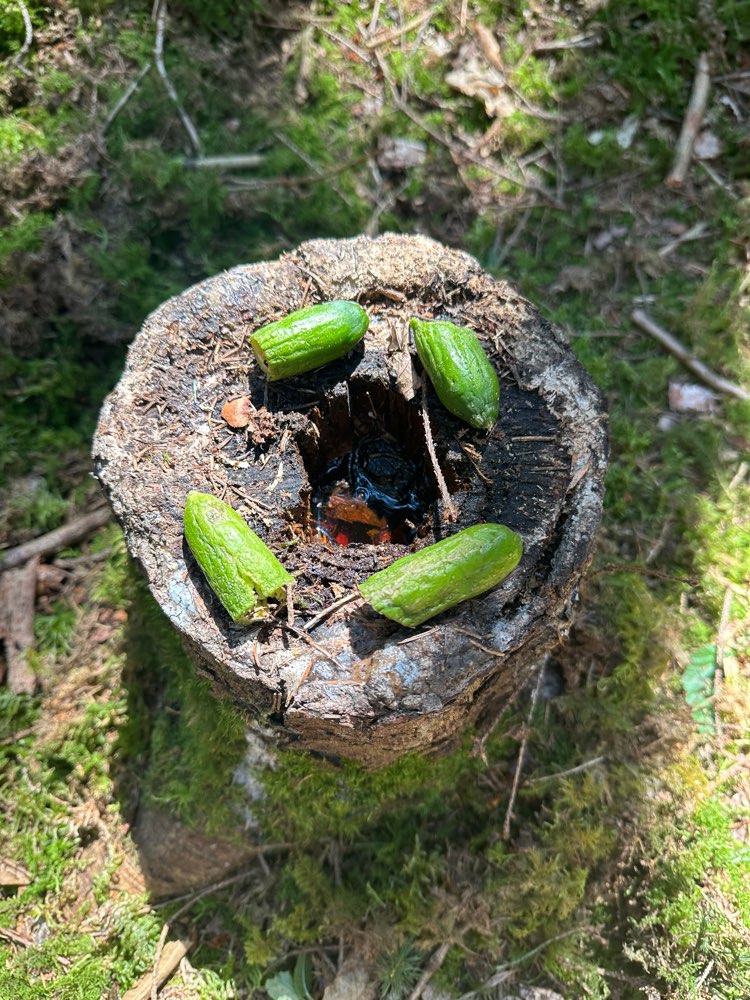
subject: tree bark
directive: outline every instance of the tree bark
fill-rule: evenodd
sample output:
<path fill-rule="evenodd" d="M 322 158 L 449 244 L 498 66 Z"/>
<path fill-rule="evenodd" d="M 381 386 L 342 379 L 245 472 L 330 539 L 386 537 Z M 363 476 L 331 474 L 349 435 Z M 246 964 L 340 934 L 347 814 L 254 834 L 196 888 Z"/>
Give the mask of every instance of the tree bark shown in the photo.
<path fill-rule="evenodd" d="M 472 258 L 422 237 L 387 235 L 374 239 L 313 241 L 273 262 L 242 266 L 203 282 L 164 304 L 149 317 L 130 350 L 124 375 L 102 409 L 94 446 L 95 467 L 133 554 L 142 566 L 154 596 L 183 637 L 198 670 L 210 678 L 217 692 L 300 748 L 380 768 L 409 750 L 434 751 L 451 746 L 471 723 L 486 728 L 527 683 L 542 654 L 565 636 L 573 616 L 578 583 L 591 557 L 600 516 L 607 455 L 606 420 L 601 397 L 563 338 L 510 286 L 487 275 Z M 419 469 L 429 513 L 415 547 L 481 521 L 503 522 L 523 536 L 525 554 L 518 568 L 495 590 L 444 613 L 415 630 L 405 629 L 354 603 L 343 605 L 314 628 L 312 645 L 298 633 L 318 612 L 355 589 L 356 583 L 409 550 L 397 544 L 330 546 L 312 531 L 311 484 L 329 461 L 372 433 L 396 440 Z M 237 508 L 295 576 L 296 632 L 273 623 L 235 627 L 208 588 L 182 539 L 183 500 L 191 489 L 217 494 Z M 473 430 L 445 410 L 430 390 L 429 413 L 436 450 L 459 520 L 446 528 L 427 453 L 419 401 L 406 377 L 416 356 L 406 343 L 408 320 L 412 316 L 451 320 L 476 330 L 501 380 L 501 416 L 490 433 Z M 364 343 L 347 356 L 311 374 L 267 385 L 248 347 L 251 331 L 304 305 L 341 298 L 359 301 L 371 316 Z M 249 428 L 229 428 L 220 415 L 225 402 L 248 395 L 254 407 Z"/>

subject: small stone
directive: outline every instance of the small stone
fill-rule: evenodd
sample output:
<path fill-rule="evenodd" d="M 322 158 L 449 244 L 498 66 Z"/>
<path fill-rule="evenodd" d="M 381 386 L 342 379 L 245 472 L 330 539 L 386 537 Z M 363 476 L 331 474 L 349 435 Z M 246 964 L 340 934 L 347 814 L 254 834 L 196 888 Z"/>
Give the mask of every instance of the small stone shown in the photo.
<path fill-rule="evenodd" d="M 252 405 L 249 397 L 243 396 L 227 401 L 223 406 L 221 412 L 221 416 L 226 422 L 230 426 L 234 428 L 246 428 L 250 422 Z"/>
<path fill-rule="evenodd" d="M 402 171 L 422 165 L 426 158 L 426 144 L 419 140 L 400 137 L 384 139 L 381 143 L 377 158 L 379 167 L 384 170 Z"/>
<path fill-rule="evenodd" d="M 719 137 L 713 132 L 709 130 L 705 130 L 700 133 L 695 142 L 693 150 L 696 158 L 703 160 L 710 160 L 718 158 L 723 153 L 723 145 Z"/>
<path fill-rule="evenodd" d="M 670 381 L 668 395 L 670 409 L 674 412 L 708 414 L 715 412 L 718 402 L 718 395 L 701 385 L 674 381 Z"/>

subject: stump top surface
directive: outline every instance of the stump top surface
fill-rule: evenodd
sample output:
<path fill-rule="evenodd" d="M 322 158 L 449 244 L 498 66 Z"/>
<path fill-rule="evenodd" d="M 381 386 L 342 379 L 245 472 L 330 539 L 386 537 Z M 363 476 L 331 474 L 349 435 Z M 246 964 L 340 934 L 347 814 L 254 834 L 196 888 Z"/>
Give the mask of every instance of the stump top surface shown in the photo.
<path fill-rule="evenodd" d="M 280 722 L 308 748 L 384 763 L 406 750 L 442 744 L 482 710 L 483 699 L 502 705 L 526 679 L 531 658 L 564 626 L 572 593 L 589 559 L 600 514 L 606 458 L 606 429 L 601 397 L 559 333 L 505 283 L 489 277 L 472 258 L 420 236 L 390 236 L 309 242 L 274 262 L 237 267 L 190 288 L 153 312 L 132 344 L 123 376 L 102 409 L 93 449 L 98 474 L 158 602 L 187 641 L 201 668 L 243 709 Z M 201 576 L 183 542 L 182 520 L 185 497 L 191 489 L 217 494 L 235 507 L 296 576 L 296 629 L 371 573 L 409 550 L 393 544 L 335 547 L 315 540 L 310 529 L 310 480 L 326 458 L 371 433 L 397 438 L 420 469 L 430 499 L 435 498 L 425 444 L 408 323 L 412 315 L 453 321 L 476 330 L 501 380 L 501 415 L 492 432 L 474 431 L 449 414 L 430 391 L 428 407 L 437 453 L 460 517 L 448 532 L 482 521 L 504 522 L 522 535 L 525 551 L 519 568 L 491 593 L 448 611 L 416 630 L 404 629 L 366 609 L 344 608 L 313 630 L 312 644 L 281 624 L 234 627 Z M 248 348 L 251 331 L 304 305 L 340 298 L 356 300 L 368 310 L 371 325 L 360 348 L 319 371 L 267 385 Z M 220 416 L 225 401 L 248 395 L 255 406 L 248 429 L 231 429 Z M 444 535 L 435 502 L 418 547 Z"/>

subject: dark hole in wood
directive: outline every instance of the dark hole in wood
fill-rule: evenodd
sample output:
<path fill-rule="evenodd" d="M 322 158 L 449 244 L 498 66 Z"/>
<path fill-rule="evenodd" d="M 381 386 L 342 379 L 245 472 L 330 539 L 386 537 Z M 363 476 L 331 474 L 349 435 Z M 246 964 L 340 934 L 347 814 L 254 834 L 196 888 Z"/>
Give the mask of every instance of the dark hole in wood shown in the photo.
<path fill-rule="evenodd" d="M 310 540 L 323 539 L 337 545 L 394 543 L 406 545 L 427 531 L 426 514 L 437 497 L 434 479 L 426 463 L 427 452 L 422 424 L 417 407 L 379 381 L 367 379 L 351 379 L 333 387 L 309 414 L 317 432 L 300 440 L 300 450 L 309 483 L 308 500 L 310 508 L 296 511 L 298 522 L 304 525 Z M 454 488 L 458 488 L 459 480 L 452 475 Z"/>

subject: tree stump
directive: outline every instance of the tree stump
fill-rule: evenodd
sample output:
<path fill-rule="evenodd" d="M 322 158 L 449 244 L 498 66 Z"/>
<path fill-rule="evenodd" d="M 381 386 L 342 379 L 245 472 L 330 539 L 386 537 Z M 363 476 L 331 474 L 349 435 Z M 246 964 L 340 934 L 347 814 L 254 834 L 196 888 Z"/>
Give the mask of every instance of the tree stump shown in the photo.
<path fill-rule="evenodd" d="M 419 236 L 386 235 L 378 238 L 311 241 L 274 262 L 240 266 L 192 287 L 153 312 L 130 348 L 125 371 L 102 409 L 94 446 L 96 470 L 155 598 L 183 637 L 197 669 L 210 678 L 216 691 L 299 748 L 380 768 L 408 751 L 449 748 L 472 723 L 483 729 L 519 694 L 543 653 L 564 637 L 571 623 L 579 579 L 589 563 L 600 517 L 607 453 L 606 420 L 601 397 L 560 333 L 506 283 L 492 279 L 471 257 Z M 485 521 L 504 523 L 523 536 L 524 554 L 520 565 L 499 587 L 409 630 L 356 603 L 343 606 L 313 628 L 307 641 L 300 633 L 317 614 L 354 590 L 357 582 L 410 550 L 390 537 L 341 546 L 315 534 L 315 486 L 335 462 L 372 438 L 394 444 L 414 471 L 424 517 L 410 546 L 417 549 L 461 528 Z M 286 626 L 285 608 L 276 619 L 248 627 L 235 627 L 207 586 L 182 538 L 184 497 L 192 489 L 219 495 L 239 511 L 296 577 L 294 631 Z M 501 415 L 491 432 L 473 430 L 446 411 L 429 388 L 427 406 L 437 457 L 458 515 L 446 525 L 425 438 L 414 349 L 408 342 L 408 320 L 412 316 L 450 320 L 476 331 L 500 377 Z M 335 299 L 357 300 L 370 315 L 370 329 L 354 352 L 320 370 L 276 383 L 267 384 L 248 347 L 251 331 L 304 305 Z M 244 397 L 248 425 L 232 428 L 221 415 L 225 402 Z"/>

